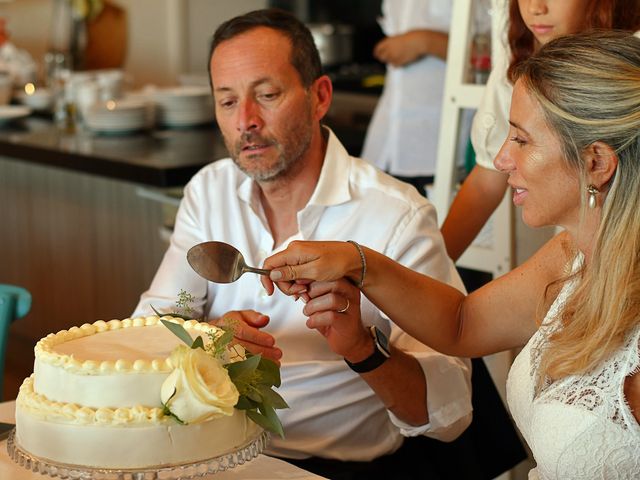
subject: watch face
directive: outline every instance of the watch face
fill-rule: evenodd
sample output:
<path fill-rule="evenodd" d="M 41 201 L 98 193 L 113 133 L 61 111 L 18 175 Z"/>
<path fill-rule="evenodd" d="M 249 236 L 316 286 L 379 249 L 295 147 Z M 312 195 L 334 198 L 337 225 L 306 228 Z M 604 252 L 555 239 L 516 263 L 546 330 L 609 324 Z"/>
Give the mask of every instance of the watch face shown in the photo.
<path fill-rule="evenodd" d="M 389 343 L 387 336 L 376 326 L 371 326 L 371 332 L 374 338 L 376 344 L 379 350 L 388 357 L 390 356 L 390 352 Z"/>

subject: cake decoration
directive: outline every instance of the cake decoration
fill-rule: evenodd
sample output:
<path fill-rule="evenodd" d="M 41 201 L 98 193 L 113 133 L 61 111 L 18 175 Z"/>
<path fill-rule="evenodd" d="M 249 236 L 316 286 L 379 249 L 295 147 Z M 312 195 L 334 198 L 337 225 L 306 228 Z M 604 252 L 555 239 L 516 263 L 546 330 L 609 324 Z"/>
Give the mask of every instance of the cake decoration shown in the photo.
<path fill-rule="evenodd" d="M 161 322 L 186 344 L 175 348 L 167 361 L 173 370 L 162 385 L 161 398 L 165 414 L 173 417 L 178 423 L 185 424 L 194 423 L 232 414 L 234 408 L 245 411 L 248 417 L 263 428 L 284 437 L 282 425 L 275 410 L 288 407 L 287 402 L 271 387 L 279 387 L 281 382 L 278 364 L 272 361 L 250 353 L 238 344 L 231 344 L 233 337 L 233 326 L 218 327 L 208 333 L 209 341 L 205 344 L 200 335 L 194 340 L 177 319 L 167 320 L 161 318 Z"/>

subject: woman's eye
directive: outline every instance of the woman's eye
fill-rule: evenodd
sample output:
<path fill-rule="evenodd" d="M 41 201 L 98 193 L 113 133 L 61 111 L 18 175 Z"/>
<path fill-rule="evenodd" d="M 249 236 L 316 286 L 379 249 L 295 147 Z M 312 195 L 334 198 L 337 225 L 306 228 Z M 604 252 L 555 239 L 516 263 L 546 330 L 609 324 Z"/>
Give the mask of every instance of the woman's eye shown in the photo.
<path fill-rule="evenodd" d="M 509 138 L 510 141 L 513 142 L 517 143 L 518 145 L 522 146 L 526 144 L 526 141 L 521 138 L 517 136 L 514 136 Z"/>

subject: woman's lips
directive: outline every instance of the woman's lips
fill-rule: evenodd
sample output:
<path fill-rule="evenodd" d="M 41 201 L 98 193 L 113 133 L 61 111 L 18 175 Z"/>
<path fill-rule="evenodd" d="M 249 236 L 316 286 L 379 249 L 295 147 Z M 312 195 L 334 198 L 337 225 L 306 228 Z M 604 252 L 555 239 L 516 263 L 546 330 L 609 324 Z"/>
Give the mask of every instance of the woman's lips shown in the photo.
<path fill-rule="evenodd" d="M 513 191 L 513 201 L 514 205 L 522 205 L 526 196 L 527 196 L 528 191 L 525 189 L 520 188 L 512 187 Z"/>
<path fill-rule="evenodd" d="M 545 36 L 549 34 L 553 30 L 553 26 L 549 25 L 531 25 L 530 28 L 533 33 L 540 36 Z"/>

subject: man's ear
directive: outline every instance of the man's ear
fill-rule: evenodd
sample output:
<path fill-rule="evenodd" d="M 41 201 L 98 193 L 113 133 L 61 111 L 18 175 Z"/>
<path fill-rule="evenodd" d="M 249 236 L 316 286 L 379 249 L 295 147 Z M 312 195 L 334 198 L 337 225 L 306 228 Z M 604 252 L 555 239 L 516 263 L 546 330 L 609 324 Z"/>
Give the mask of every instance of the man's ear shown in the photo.
<path fill-rule="evenodd" d="M 605 189 L 613 177 L 617 169 L 619 159 L 614 149 L 606 143 L 601 141 L 596 141 L 587 147 L 585 154 L 585 158 L 588 178 L 590 183 L 600 190 Z"/>
<path fill-rule="evenodd" d="M 313 110 L 314 117 L 319 121 L 323 118 L 329 109 L 332 99 L 332 83 L 327 75 L 323 75 L 315 80 L 311 87 L 312 98 L 314 103 Z"/>

